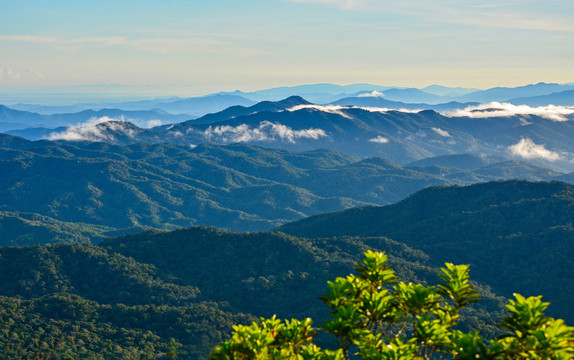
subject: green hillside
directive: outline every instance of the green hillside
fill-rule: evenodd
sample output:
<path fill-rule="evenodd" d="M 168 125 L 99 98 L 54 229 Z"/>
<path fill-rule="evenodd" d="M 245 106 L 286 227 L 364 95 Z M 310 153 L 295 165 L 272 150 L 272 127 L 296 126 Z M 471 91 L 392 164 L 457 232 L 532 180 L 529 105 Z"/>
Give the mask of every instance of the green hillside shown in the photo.
<path fill-rule="evenodd" d="M 425 166 L 403 167 L 382 158 L 357 159 L 331 150 L 296 152 L 258 147 L 244 144 L 187 146 L 166 144 L 119 146 L 101 143 L 28 142 L 11 137 L 3 137 L 6 141 L 0 149 L 0 211 L 14 213 L 12 223 L 0 229 L 0 238 L 4 238 L 4 244 L 23 244 L 86 240 L 90 236 L 96 242 L 105 235 L 136 232 L 148 228 L 171 229 L 196 225 L 207 225 L 235 231 L 262 231 L 312 215 L 368 204 L 385 205 L 399 201 L 416 191 L 432 185 L 468 184 L 495 179 L 521 177 L 537 180 L 549 179 L 562 174 L 518 162 L 509 162 L 502 159 L 483 159 L 484 166 L 471 169 L 462 169 L 456 166 L 461 161 L 453 158 L 451 166 L 443 166 L 450 160 L 440 159 Z M 76 230 L 68 231 L 72 223 L 78 223 Z M 31 229 L 30 215 L 36 219 Z"/>
<path fill-rule="evenodd" d="M 448 261 L 471 264 L 474 279 L 491 285 L 496 293 L 507 296 L 515 292 L 527 295 L 544 294 L 544 298 L 553 304 L 554 315 L 565 318 L 570 323 L 574 322 L 574 312 L 570 305 L 574 293 L 572 269 L 574 265 L 574 229 L 571 224 L 574 217 L 574 186 L 560 182 L 544 183 L 535 183 L 523 181 L 485 183 L 464 187 L 440 187 L 425 189 L 396 204 L 384 207 L 363 207 L 311 217 L 300 221 L 282 226 L 278 230 L 287 233 L 311 238 L 335 236 L 384 236 L 423 251 L 431 257 L 433 265 Z"/>
<path fill-rule="evenodd" d="M 94 242 L 99 242 L 107 235 L 111 235 L 115 233 L 112 229 L 107 227 L 80 223 L 63 222 L 52 218 L 31 213 L 0 212 L 0 232 L 2 235 L 0 238 L 0 246 L 27 245 L 42 244 L 56 242 L 77 242 L 81 243 Z"/>

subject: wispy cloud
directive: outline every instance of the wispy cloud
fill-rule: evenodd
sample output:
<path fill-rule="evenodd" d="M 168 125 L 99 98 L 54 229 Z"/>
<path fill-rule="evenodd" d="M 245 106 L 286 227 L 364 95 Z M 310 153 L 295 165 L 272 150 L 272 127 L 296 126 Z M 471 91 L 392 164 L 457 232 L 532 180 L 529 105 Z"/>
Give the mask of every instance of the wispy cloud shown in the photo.
<path fill-rule="evenodd" d="M 144 39 L 136 39 L 128 41 L 128 45 L 137 50 L 153 52 L 166 53 L 185 51 L 213 51 L 212 47 L 216 46 L 220 46 L 225 43 L 212 39 L 190 38 L 146 38 Z"/>
<path fill-rule="evenodd" d="M 331 105 L 326 105 L 306 104 L 304 105 L 298 105 L 291 108 L 287 109 L 287 111 L 295 111 L 303 109 L 311 109 L 330 113 L 339 115 L 349 119 L 352 118 L 349 114 L 343 111 L 349 109 L 358 109 L 367 111 L 372 112 L 377 112 L 384 113 L 392 111 L 397 111 L 409 113 L 418 113 L 423 109 L 394 109 L 378 107 L 369 107 L 353 106 Z"/>
<path fill-rule="evenodd" d="M 214 140 L 225 143 L 240 142 L 248 142 L 261 141 L 265 142 L 274 141 L 282 141 L 290 143 L 295 143 L 297 139 L 310 139 L 317 140 L 328 135 L 324 130 L 312 128 L 300 130 L 294 130 L 287 126 L 280 124 L 272 123 L 268 121 L 262 121 L 258 127 L 253 128 L 248 125 L 244 124 L 237 126 L 227 126 L 229 125 L 210 127 L 203 132 L 203 136 L 210 140 Z"/>
<path fill-rule="evenodd" d="M 28 71 L 33 74 L 37 76 L 38 78 L 43 79 L 45 78 L 45 75 L 37 70 L 33 68 L 29 68 Z"/>
<path fill-rule="evenodd" d="M 336 6 L 342 9 L 347 10 L 356 8 L 361 5 L 364 1 L 356 0 L 288 0 L 289 2 L 296 3 L 309 3 L 324 4 Z"/>
<path fill-rule="evenodd" d="M 545 17 L 539 14 L 538 16 L 532 16 L 507 9 L 500 9 L 496 7 L 482 7 L 483 11 L 458 11 L 451 14 L 455 16 L 441 18 L 445 22 L 469 26 L 530 30 L 568 32 L 574 32 L 574 26 L 571 21 L 567 21 L 556 17 Z"/>
<path fill-rule="evenodd" d="M 82 38 L 75 38 L 64 41 L 71 44 L 93 45 L 102 46 L 111 46 L 124 44 L 128 41 L 128 37 L 86 37 Z"/>
<path fill-rule="evenodd" d="M 0 36 L 0 41 L 8 41 L 21 42 L 44 43 L 52 43 L 57 41 L 58 39 L 53 37 L 49 37 L 30 35 L 14 35 L 10 36 Z"/>
<path fill-rule="evenodd" d="M 574 26 L 569 18 L 565 17 L 558 13 L 549 11 L 534 13 L 533 10 L 528 11 L 524 10 L 532 7 L 520 7 L 515 4 L 507 4 L 491 1 L 483 1 L 479 3 L 468 4 L 464 2 L 446 2 L 438 3 L 432 2 L 406 1 L 407 6 L 412 5 L 416 3 L 418 9 L 414 7 L 409 7 L 412 12 L 431 21 L 461 25 L 488 28 L 500 28 L 524 30 L 562 32 L 574 32 Z M 404 6 L 402 2 L 398 6 Z"/>
<path fill-rule="evenodd" d="M 4 41 L 15 42 L 30 42 L 47 45 L 63 51 L 78 51 L 85 48 L 92 48 L 113 47 L 118 46 L 133 50 L 165 54 L 179 52 L 198 52 L 230 55 L 243 58 L 262 55 L 268 53 L 261 49 L 238 46 L 232 42 L 224 41 L 211 38 L 195 37 L 167 37 L 137 38 L 125 36 L 97 37 L 60 38 L 52 37 L 45 37 L 30 35 L 15 35 L 13 36 L 0 36 L 0 42 Z"/>
<path fill-rule="evenodd" d="M 308 104 L 298 105 L 286 110 L 291 112 L 296 111 L 303 109 L 310 109 L 329 113 L 336 114 L 342 116 L 346 118 L 352 118 L 342 110 L 350 108 L 345 106 L 333 105 L 328 105 L 322 106 L 324 105 Z"/>
<path fill-rule="evenodd" d="M 443 137 L 451 137 L 450 133 L 448 131 L 438 128 L 434 127 L 430 128 L 437 134 Z"/>
<path fill-rule="evenodd" d="M 75 141 L 87 141 L 104 142 L 108 141 L 113 142 L 115 139 L 115 134 L 119 133 L 131 138 L 133 138 L 137 135 L 135 130 L 132 127 L 124 126 L 130 123 L 143 128 L 147 128 L 162 125 L 161 120 L 152 120 L 142 121 L 135 119 L 127 119 L 123 116 L 113 118 L 106 116 L 102 117 L 94 117 L 81 124 L 70 126 L 63 131 L 51 133 L 46 139 L 54 141 L 56 140 Z"/>
<path fill-rule="evenodd" d="M 7 69 L 6 67 L 6 76 L 10 79 L 15 80 L 19 80 L 21 76 L 19 72 L 14 71 L 12 68 L 8 67 Z"/>
<path fill-rule="evenodd" d="M 52 132 L 46 139 L 53 141 L 59 140 L 72 141 L 92 141 L 96 142 L 115 141 L 115 136 L 106 131 L 108 129 L 117 131 L 122 129 L 118 123 L 113 121 L 123 121 L 123 119 L 114 119 L 106 116 L 98 118 L 92 118 L 82 124 L 68 127 L 67 129 L 61 132 Z M 104 127 L 97 125 L 106 123 L 109 125 Z M 133 136 L 133 133 L 128 132 L 126 135 Z"/>
<path fill-rule="evenodd" d="M 544 145 L 535 144 L 531 139 L 526 138 L 522 138 L 519 142 L 515 144 L 508 147 L 509 152 L 513 155 L 526 159 L 532 160 L 533 159 L 542 159 L 550 161 L 556 161 L 564 159 L 559 153 L 546 149 Z"/>
<path fill-rule="evenodd" d="M 377 136 L 377 137 L 369 139 L 370 143 L 371 142 L 377 143 L 384 144 L 389 142 L 389 139 L 382 136 Z"/>
<path fill-rule="evenodd" d="M 18 81 L 23 80 L 21 81 L 30 80 L 31 78 L 38 79 L 45 79 L 45 75 L 36 69 L 32 68 L 24 69 L 17 69 L 10 67 L 0 68 L 0 80 L 13 81 Z"/>
<path fill-rule="evenodd" d="M 490 28 L 501 28 L 545 31 L 574 32 L 574 26 L 569 18 L 551 10 L 544 13 L 535 13 L 522 10 L 532 7 L 521 7 L 516 4 L 503 3 L 487 0 L 469 3 L 458 1 L 438 1 L 406 0 L 390 3 L 385 1 L 371 0 L 285 0 L 292 3 L 311 4 L 322 4 L 336 7 L 345 10 L 360 10 L 391 14 L 397 14 L 419 18 L 432 22 L 456 24 L 466 26 L 474 26 Z"/>
<path fill-rule="evenodd" d="M 369 93 L 364 93 L 357 96 L 359 97 L 383 97 L 384 95 L 383 93 L 375 90 Z"/>
<path fill-rule="evenodd" d="M 423 110 L 424 109 L 396 109 L 377 107 L 365 107 L 353 106 L 350 108 L 365 110 L 365 111 L 374 112 L 379 112 L 384 113 L 392 111 L 396 111 L 408 113 L 417 113 Z"/>
<path fill-rule="evenodd" d="M 140 123 L 136 123 L 136 125 L 137 125 L 144 128 L 150 128 L 162 125 L 162 121 L 157 119 L 153 119 L 145 122 Z"/>
<path fill-rule="evenodd" d="M 536 107 L 532 107 L 525 105 L 515 105 L 508 103 L 503 103 L 494 102 L 487 104 L 483 104 L 475 106 L 469 106 L 464 109 L 444 114 L 447 116 L 454 117 L 489 118 L 490 117 L 507 117 L 517 115 L 534 115 L 555 121 L 566 121 L 568 120 L 567 116 L 574 114 L 574 107 L 558 106 L 552 105 Z"/>
<path fill-rule="evenodd" d="M 116 46 L 128 46 L 128 38 L 119 36 L 117 37 L 83 37 L 79 38 L 59 39 L 52 44 L 59 49 L 66 51 L 77 51 L 86 48 L 104 48 Z"/>

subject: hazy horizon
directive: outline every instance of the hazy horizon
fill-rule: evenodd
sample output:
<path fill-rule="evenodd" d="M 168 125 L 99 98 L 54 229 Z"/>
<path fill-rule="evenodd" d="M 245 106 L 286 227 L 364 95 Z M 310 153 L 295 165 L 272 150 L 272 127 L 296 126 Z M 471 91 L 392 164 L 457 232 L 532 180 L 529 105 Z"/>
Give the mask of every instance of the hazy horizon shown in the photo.
<path fill-rule="evenodd" d="M 96 104 L 101 103 L 144 100 L 209 96 L 220 93 L 232 93 L 238 91 L 245 93 L 250 93 L 267 90 L 285 88 L 295 88 L 301 86 L 308 86 L 328 84 L 339 86 L 347 86 L 363 84 L 363 83 L 338 84 L 332 83 L 318 83 L 316 84 L 305 84 L 278 86 L 249 90 L 238 89 L 228 90 L 224 89 L 212 92 L 189 92 L 184 89 L 170 88 L 163 92 L 155 90 L 139 91 L 135 91 L 132 87 L 113 84 L 108 85 L 78 86 L 65 87 L 56 90 L 60 91 L 31 92 L 27 91 L 17 92 L 0 92 L 0 104 L 6 105 L 25 104 L 31 104 L 52 106 L 75 105 L 83 103 L 91 103 Z M 430 86 L 445 86 L 441 84 L 427 84 L 429 85 L 414 88 L 423 89 Z M 395 86 L 384 84 L 367 84 L 370 85 L 384 87 L 395 87 Z M 561 82 L 557 84 L 564 85 L 574 85 L 574 83 Z M 516 87 L 535 85 L 533 84 L 521 84 Z M 473 88 L 476 90 L 487 90 L 491 88 Z M 512 87 L 503 84 L 494 87 Z M 396 85 L 396 88 L 407 88 L 400 85 Z M 450 88 L 464 88 L 461 86 L 453 86 Z"/>
<path fill-rule="evenodd" d="M 217 2 L 177 1 L 158 3 L 151 1 L 107 1 L 89 4 L 59 0 L 48 3 L 36 0 L 23 3 L 9 0 L 5 2 L 0 18 L 0 94 L 19 96 L 37 94 L 46 96 L 58 94 L 130 96 L 134 98 L 165 96 L 197 96 L 215 92 L 241 90 L 246 92 L 276 87 L 320 83 L 350 84 L 359 83 L 422 88 L 432 84 L 483 89 L 499 86 L 512 87 L 541 82 L 565 83 L 574 82 L 574 46 L 573 3 L 565 0 L 539 2 L 524 0 L 503 4 L 489 0 L 462 3 L 445 0 L 430 3 L 414 0 L 391 4 L 368 0 L 257 0 L 246 2 L 223 0 Z"/>

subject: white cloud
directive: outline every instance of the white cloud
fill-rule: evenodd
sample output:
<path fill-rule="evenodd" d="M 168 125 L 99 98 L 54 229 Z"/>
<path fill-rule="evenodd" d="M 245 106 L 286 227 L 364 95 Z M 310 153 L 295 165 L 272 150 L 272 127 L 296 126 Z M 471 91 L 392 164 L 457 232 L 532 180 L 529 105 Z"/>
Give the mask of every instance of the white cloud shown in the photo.
<path fill-rule="evenodd" d="M 468 26 L 474 26 L 498 28 L 519 29 L 545 31 L 574 32 L 574 27 L 571 22 L 556 16 L 547 16 L 545 17 L 540 14 L 535 14 L 519 13 L 513 10 L 504 9 L 495 7 L 488 8 L 483 6 L 482 10 L 477 10 L 475 6 L 474 9 L 459 9 L 456 13 L 457 16 L 444 17 L 440 19 L 443 21 Z"/>
<path fill-rule="evenodd" d="M 0 81 L 3 77 L 4 73 L 4 69 L 2 68 L 0 68 Z"/>
<path fill-rule="evenodd" d="M 295 111 L 306 108 L 335 114 L 351 119 L 352 117 L 348 114 L 341 110 L 352 109 L 359 109 L 371 112 L 379 112 L 384 113 L 392 111 L 396 111 L 408 113 L 417 113 L 423 110 L 421 109 L 394 109 L 378 107 L 370 107 L 352 106 L 330 105 L 324 105 L 309 104 L 305 105 L 298 105 L 291 108 L 287 109 L 287 111 Z"/>
<path fill-rule="evenodd" d="M 85 141 L 93 141 L 97 142 L 108 141 L 115 141 L 115 136 L 110 132 L 119 132 L 126 136 L 133 138 L 137 135 L 136 131 L 132 128 L 123 125 L 122 123 L 126 124 L 130 123 L 140 127 L 149 127 L 161 125 L 161 120 L 140 121 L 135 119 L 128 119 L 128 121 L 122 116 L 115 118 L 105 116 L 98 118 L 94 117 L 83 123 L 70 126 L 65 130 L 61 132 L 52 132 L 47 138 L 48 140 Z"/>
<path fill-rule="evenodd" d="M 390 140 L 382 136 L 378 136 L 376 137 L 368 140 L 371 142 L 383 144 L 390 142 L 388 141 Z"/>
<path fill-rule="evenodd" d="M 80 45 L 85 45 L 106 46 L 111 46 L 124 44 L 128 41 L 126 37 L 86 37 L 84 38 L 75 38 L 63 41 L 69 44 Z"/>
<path fill-rule="evenodd" d="M 8 67 L 7 69 L 6 67 L 6 71 L 5 73 L 8 78 L 14 80 L 19 80 L 21 76 L 20 73 L 17 72 L 12 69 L 13 68 Z"/>
<path fill-rule="evenodd" d="M 446 116 L 455 117 L 487 118 L 492 117 L 507 117 L 517 115 L 534 115 L 555 121 L 566 121 L 569 119 L 565 116 L 574 114 L 574 107 L 558 106 L 552 105 L 536 107 L 532 107 L 525 105 L 515 105 L 508 103 L 493 102 L 488 104 L 483 104 L 475 106 L 469 106 L 464 109 L 460 109 L 449 113 L 445 113 Z"/>
<path fill-rule="evenodd" d="M 57 37 L 43 37 L 31 35 L 16 35 L 12 36 L 0 36 L 0 42 L 4 41 L 17 42 L 30 42 L 49 45 L 61 51 L 67 51 L 72 52 L 87 48 L 96 48 L 120 46 L 128 49 L 165 54 L 178 52 L 191 53 L 197 52 L 230 55 L 242 58 L 247 58 L 267 54 L 268 52 L 260 48 L 241 47 L 237 45 L 235 41 L 223 41 L 212 38 L 181 36 L 183 37 L 162 37 L 142 38 L 123 36 L 97 37 L 71 37 L 67 38 Z"/>
<path fill-rule="evenodd" d="M 287 111 L 295 111 L 303 109 L 311 109 L 325 112 L 339 115 L 350 119 L 351 117 L 347 114 L 340 110 L 348 109 L 349 107 L 342 106 L 336 105 L 325 105 L 307 104 L 305 105 L 298 105 L 291 108 L 287 109 Z"/>
<path fill-rule="evenodd" d="M 313 3 L 322 4 L 333 5 L 346 10 L 355 8 L 361 5 L 362 1 L 358 0 L 287 0 L 294 3 Z"/>
<path fill-rule="evenodd" d="M 226 125 L 222 126 L 210 127 L 202 133 L 208 139 L 213 139 L 218 141 L 227 143 L 232 142 L 275 141 L 285 141 L 291 143 L 295 143 L 297 139 L 311 139 L 316 140 L 327 135 L 324 130 L 311 128 L 310 129 L 296 130 L 281 124 L 272 123 L 268 121 L 262 121 L 258 127 L 253 128 L 246 124 L 242 124 L 238 126 L 232 126 Z"/>
<path fill-rule="evenodd" d="M 545 31 L 574 32 L 574 27 L 566 11 L 558 12 L 549 7 L 547 11 L 541 11 L 527 10 L 531 7 L 525 6 L 521 9 L 514 4 L 485 0 L 479 2 L 449 1 L 433 1 L 409 0 L 392 2 L 373 0 L 284 0 L 292 3 L 311 4 L 322 4 L 337 7 L 344 10 L 362 10 L 370 13 L 393 14 L 418 18 L 433 22 L 455 24 L 465 26 L 475 26 L 488 28 L 524 29 L 528 30 Z"/>
<path fill-rule="evenodd" d="M 544 159 L 550 161 L 554 161 L 561 160 L 562 156 L 556 152 L 551 151 L 547 149 L 542 145 L 535 144 L 531 139 L 526 138 L 522 138 L 519 142 L 515 144 L 508 147 L 508 149 L 512 155 L 520 157 L 526 159 Z"/>
<path fill-rule="evenodd" d="M 106 116 L 105 117 L 95 118 L 91 118 L 85 123 L 68 127 L 67 129 L 61 132 L 52 132 L 46 139 L 53 141 L 59 140 L 72 141 L 94 141 L 98 142 L 105 141 L 112 141 L 115 139 L 112 135 L 104 133 L 106 132 L 101 128 L 96 125 L 108 122 L 115 120 Z"/>
<path fill-rule="evenodd" d="M 220 45 L 223 43 L 217 40 L 209 39 L 181 38 L 147 38 L 143 39 L 135 39 L 129 41 L 129 45 L 135 49 L 144 51 L 157 52 L 165 54 L 180 51 L 206 50 L 213 45 Z"/>
<path fill-rule="evenodd" d="M 180 138 L 184 136 L 184 135 L 181 131 L 177 130 L 178 131 L 169 131 L 168 134 L 173 137 L 178 138 Z"/>
<path fill-rule="evenodd" d="M 358 97 L 383 97 L 384 95 L 384 94 L 378 91 L 375 90 L 370 93 L 364 93 L 359 95 Z"/>
<path fill-rule="evenodd" d="M 448 131 L 438 128 L 434 127 L 430 128 L 436 133 L 441 136 L 444 137 L 451 137 L 451 136 Z"/>
<path fill-rule="evenodd" d="M 45 75 L 38 71 L 32 68 L 29 68 L 28 70 L 30 73 L 35 74 L 38 78 L 43 79 L 45 78 Z"/>
<path fill-rule="evenodd" d="M 352 106 L 352 108 L 359 109 L 372 112 L 379 112 L 384 113 L 392 111 L 396 111 L 408 113 L 417 113 L 423 110 L 421 109 L 396 109 L 377 107 L 366 107 Z"/>
<path fill-rule="evenodd" d="M 23 42 L 44 43 L 51 43 L 56 41 L 58 39 L 51 37 L 47 37 L 28 35 L 15 35 L 11 36 L 0 36 L 0 41 L 10 41 Z"/>
<path fill-rule="evenodd" d="M 153 119 L 142 123 L 137 123 L 136 121 L 136 125 L 146 128 L 150 128 L 162 125 L 162 121 L 157 119 Z"/>

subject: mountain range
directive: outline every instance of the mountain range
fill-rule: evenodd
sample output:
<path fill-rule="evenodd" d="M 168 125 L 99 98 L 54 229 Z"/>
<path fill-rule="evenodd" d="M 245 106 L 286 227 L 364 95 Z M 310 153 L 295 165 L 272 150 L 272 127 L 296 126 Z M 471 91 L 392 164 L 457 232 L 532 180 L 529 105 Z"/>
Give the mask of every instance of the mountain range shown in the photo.
<path fill-rule="evenodd" d="M 566 90 L 568 91 L 563 91 L 546 95 L 519 98 L 515 98 L 508 101 L 510 103 L 518 105 L 539 106 L 553 105 L 564 106 L 572 106 L 574 103 L 574 90 Z"/>
<path fill-rule="evenodd" d="M 417 111 L 397 111 L 364 107 L 331 105 L 327 106 L 312 104 L 300 97 L 291 97 L 278 102 L 262 102 L 249 107 L 234 106 L 220 112 L 206 115 L 198 119 L 148 128 L 143 128 L 128 122 L 114 121 L 88 126 L 70 127 L 65 130 L 50 132 L 50 139 L 100 141 L 121 145 L 141 143 L 170 143 L 191 146 L 207 143 L 225 144 L 243 142 L 261 146 L 298 151 L 305 151 L 323 148 L 329 148 L 354 156 L 365 157 L 380 156 L 402 165 L 425 158 L 444 155 L 470 153 L 509 157 L 565 172 L 573 172 L 574 144 L 570 140 L 574 135 L 574 110 L 566 107 L 532 108 L 510 108 L 504 104 L 479 105 L 444 115 L 431 110 Z"/>
<path fill-rule="evenodd" d="M 13 109 L 32 112 L 36 112 L 47 115 L 52 115 L 62 113 L 73 113 L 80 112 L 84 110 L 99 110 L 107 108 L 112 108 L 131 111 L 137 111 L 148 110 L 146 111 L 160 110 L 174 114 L 183 114 L 188 116 L 188 118 L 198 117 L 208 113 L 220 111 L 228 107 L 236 105 L 250 106 L 257 102 L 237 95 L 229 94 L 212 94 L 204 96 L 184 98 L 176 97 L 145 100 L 114 102 L 92 103 L 83 103 L 67 106 L 56 106 L 25 104 L 20 103 L 9 106 Z"/>
<path fill-rule="evenodd" d="M 333 103 L 345 98 L 362 97 L 379 97 L 388 101 L 387 106 L 393 109 L 410 108 L 417 104 L 419 109 L 441 109 L 432 105 L 452 103 L 479 103 L 504 102 L 528 104 L 532 106 L 553 105 L 574 105 L 571 95 L 561 93 L 574 90 L 574 84 L 541 83 L 515 87 L 500 87 L 483 90 L 435 85 L 431 85 L 421 89 L 404 87 L 382 86 L 369 84 L 336 85 L 327 83 L 274 88 L 250 92 L 235 91 L 210 94 L 204 96 L 160 98 L 147 100 L 93 103 L 82 103 L 66 106 L 15 103 L 8 106 L 12 109 L 48 115 L 80 112 L 84 110 L 98 110 L 109 108 L 134 111 L 139 110 L 160 110 L 173 114 L 184 114 L 191 118 L 196 118 L 211 113 L 215 113 L 235 105 L 250 106 L 261 101 L 277 101 L 292 96 L 299 96 L 319 105 Z M 1 115 L 0 122 L 5 122 Z"/>
<path fill-rule="evenodd" d="M 6 239 L 2 245 L 28 244 L 60 241 L 85 241 L 89 237 L 95 240 L 121 233 L 132 233 L 148 227 L 170 229 L 194 225 L 209 225 L 237 231 L 267 230 L 279 225 L 311 215 L 367 204 L 385 205 L 396 202 L 423 188 L 434 185 L 468 184 L 499 179 L 526 178 L 533 180 L 567 179 L 563 173 L 508 159 L 469 154 L 437 157 L 402 166 L 381 157 L 361 159 L 331 150 L 316 150 L 301 152 L 264 148 L 246 144 L 217 145 L 205 144 L 194 147 L 170 144 L 139 144 L 121 146 L 104 143 L 76 142 L 29 141 L 3 134 L 0 144 L 0 237 Z"/>
<path fill-rule="evenodd" d="M 514 87 L 498 87 L 482 90 L 478 89 L 455 87 L 449 87 L 437 85 L 431 85 L 421 89 L 397 86 L 381 86 L 370 84 L 354 84 L 345 86 L 330 84 L 316 84 L 274 88 L 251 92 L 224 92 L 219 94 L 236 95 L 258 101 L 274 101 L 294 95 L 303 97 L 312 102 L 322 104 L 330 103 L 346 97 L 374 94 L 383 97 L 387 100 L 409 103 L 425 103 L 431 105 L 455 101 L 462 102 L 476 102 L 483 103 L 508 101 L 515 98 L 533 97 L 552 94 L 574 89 L 574 85 L 570 84 L 540 83 Z"/>
<path fill-rule="evenodd" d="M 63 127 L 75 126 L 109 120 L 123 120 L 132 122 L 147 127 L 160 125 L 163 123 L 169 123 L 178 122 L 191 119 L 192 117 L 188 115 L 173 115 L 161 110 L 139 110 L 131 111 L 115 109 L 88 110 L 72 113 L 45 115 L 37 113 L 12 109 L 0 104 L 0 132 L 13 131 L 14 135 L 24 134 L 22 135 L 30 134 L 30 128 L 42 128 L 47 130 L 43 133 L 49 133 L 60 130 Z"/>

